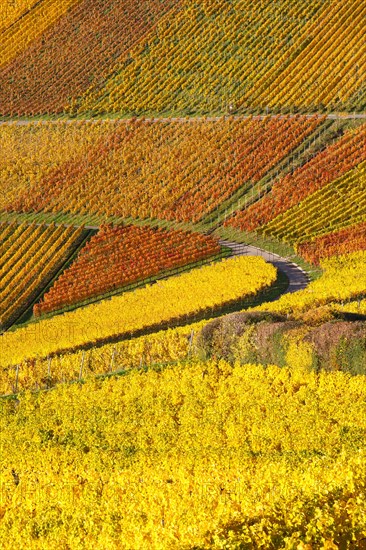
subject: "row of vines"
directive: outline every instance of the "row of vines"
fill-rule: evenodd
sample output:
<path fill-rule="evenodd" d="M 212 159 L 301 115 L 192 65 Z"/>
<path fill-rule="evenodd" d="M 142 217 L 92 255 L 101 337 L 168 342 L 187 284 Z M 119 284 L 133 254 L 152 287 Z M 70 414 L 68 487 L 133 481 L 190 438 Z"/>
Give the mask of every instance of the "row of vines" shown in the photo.
<path fill-rule="evenodd" d="M 6 224 L 0 224 L 0 322 L 2 328 L 8 325 L 18 317 L 32 302 L 62 266 L 81 241 L 83 237 L 83 228 L 70 228 L 40 225 L 41 226 L 22 224 L 17 227 Z"/>
<path fill-rule="evenodd" d="M 156 218 L 174 221 L 196 222 L 213 212 L 236 192 L 245 193 L 266 174 L 321 126 L 324 117 L 295 116 L 233 119 L 176 121 L 135 121 L 80 123 L 55 123 L 31 126 L 28 130 L 14 125 L 7 126 L 3 133 L 4 155 L 0 154 L 3 171 L 0 175 L 0 187 L 2 191 L 2 209 L 11 212 L 64 212 L 117 219 L 136 218 Z M 33 154 L 31 147 L 44 150 L 47 143 L 51 147 L 38 162 L 38 153 Z M 24 162 L 19 151 L 11 151 L 15 140 L 19 141 L 18 150 L 23 152 Z M 65 158 L 64 163 L 56 148 L 59 142 Z M 71 152 L 71 139 L 75 139 L 75 149 Z"/>
<path fill-rule="evenodd" d="M 6 27 L 0 37 L 2 59 L 0 71 L 0 114 L 10 116 L 64 113 L 81 115 L 119 113 L 127 116 L 160 113 L 183 115 L 194 113 L 216 113 L 266 111 L 298 112 L 330 109 L 352 110 L 365 108 L 363 90 L 366 67 L 366 52 L 363 39 L 363 25 L 366 8 L 361 0 L 317 0 L 292 2 L 288 0 L 259 2 L 212 0 L 166 0 L 117 2 L 113 0 L 62 0 L 42 0 L 10 26 Z"/>
<path fill-rule="evenodd" d="M 231 305 L 239 300 L 253 298 L 256 294 L 272 285 L 277 279 L 277 269 L 259 257 L 242 257 L 229 259 L 196 269 L 120 295 L 50 318 L 31 323 L 13 332 L 6 332 L 0 336 L 1 353 L 1 365 L 15 364 L 27 357 L 45 357 L 63 350 L 69 350 L 84 346 L 89 347 L 96 343 L 105 343 L 129 336 L 145 330 L 158 329 L 167 324 L 183 322 L 202 313 L 211 314 L 225 306 Z"/>
<path fill-rule="evenodd" d="M 196 233 L 189 233 L 181 231 L 172 231 L 156 230 L 146 227 L 127 226 L 127 227 L 107 227 L 102 228 L 87 244 L 81 251 L 76 259 L 67 270 L 63 272 L 40 302 L 34 306 L 34 312 L 36 316 L 51 312 L 115 290 L 149 278 L 153 278 L 166 272 L 216 255 L 220 253 L 221 248 L 216 239 Z"/>
<path fill-rule="evenodd" d="M 157 549 L 247 547 L 319 548 L 362 547 L 365 534 L 365 410 L 366 388 L 364 376 L 350 377 L 344 373 L 310 372 L 303 370 L 250 364 L 230 366 L 226 361 L 190 361 L 147 374 L 135 372 L 124 378 L 61 386 L 50 392 L 27 393 L 16 400 L 1 400 L 2 450 L 0 460 L 1 511 L 0 538 L 4 550 L 17 546 L 48 549 L 93 547 L 97 549 L 146 548 Z"/>

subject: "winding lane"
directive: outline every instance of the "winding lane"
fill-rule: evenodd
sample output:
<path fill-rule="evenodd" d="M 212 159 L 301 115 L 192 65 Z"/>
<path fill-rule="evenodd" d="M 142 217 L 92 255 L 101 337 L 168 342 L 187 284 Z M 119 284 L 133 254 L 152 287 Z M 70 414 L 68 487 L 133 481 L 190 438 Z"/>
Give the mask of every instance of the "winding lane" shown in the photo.
<path fill-rule="evenodd" d="M 292 293 L 305 288 L 308 286 L 310 280 L 307 274 L 296 264 L 276 254 L 253 246 L 235 242 L 234 241 L 220 240 L 219 243 L 224 246 L 229 247 L 232 251 L 232 255 L 236 256 L 251 255 L 263 257 L 266 261 L 274 265 L 279 270 L 286 274 L 289 280 L 289 285 L 287 289 L 283 294 Z"/>

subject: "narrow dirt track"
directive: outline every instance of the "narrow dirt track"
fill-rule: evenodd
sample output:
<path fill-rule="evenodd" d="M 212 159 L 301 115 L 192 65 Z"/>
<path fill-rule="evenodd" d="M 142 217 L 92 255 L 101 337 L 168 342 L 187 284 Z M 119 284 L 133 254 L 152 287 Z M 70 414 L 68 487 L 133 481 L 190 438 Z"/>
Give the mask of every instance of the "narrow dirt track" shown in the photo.
<path fill-rule="evenodd" d="M 96 118 L 94 119 L 62 118 L 46 120 L 40 119 L 18 119 L 0 120 L 0 125 L 13 124 L 20 126 L 25 126 L 34 123 L 50 123 L 65 122 L 70 124 L 82 121 L 98 123 L 99 122 L 113 121 L 123 123 L 123 122 L 127 123 L 133 120 L 142 118 L 147 122 L 182 122 L 205 121 L 219 121 L 228 117 L 237 120 L 249 118 L 258 119 L 263 119 L 269 117 L 278 117 L 283 118 L 299 116 L 299 114 L 293 114 L 289 113 L 284 115 L 263 114 L 261 115 L 230 115 L 210 116 L 170 117 L 159 117 L 151 118 L 147 117 L 115 118 Z M 328 119 L 333 120 L 343 120 L 362 119 L 366 120 L 366 113 L 330 113 L 324 116 Z M 301 115 L 309 118 L 317 115 L 322 117 L 322 113 L 308 113 L 310 114 Z"/>
<path fill-rule="evenodd" d="M 306 273 L 296 264 L 274 253 L 251 246 L 231 241 L 219 240 L 221 245 L 231 248 L 234 256 L 253 255 L 262 257 L 268 262 L 274 265 L 279 270 L 286 274 L 289 280 L 289 285 L 287 289 L 283 294 L 296 292 L 296 291 L 301 290 L 307 287 L 309 283 L 309 279 Z"/>

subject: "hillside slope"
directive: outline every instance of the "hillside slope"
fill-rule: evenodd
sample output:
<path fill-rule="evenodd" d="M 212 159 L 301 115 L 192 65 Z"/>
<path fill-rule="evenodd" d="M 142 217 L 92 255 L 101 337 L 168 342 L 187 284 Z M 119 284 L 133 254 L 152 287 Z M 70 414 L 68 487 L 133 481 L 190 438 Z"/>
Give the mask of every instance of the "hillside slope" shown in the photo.
<path fill-rule="evenodd" d="M 0 114 L 8 116 L 65 113 L 72 113 L 81 115 L 114 113 L 128 116 L 166 113 L 179 115 L 203 113 L 300 111 L 339 110 L 365 110 L 366 51 L 363 38 L 366 4 L 359 0 L 300 0 L 295 4 L 288 0 L 259 2 L 239 0 L 156 0 L 152 1 L 92 0 L 41 0 L 0 35 L 2 58 L 0 65 Z"/>

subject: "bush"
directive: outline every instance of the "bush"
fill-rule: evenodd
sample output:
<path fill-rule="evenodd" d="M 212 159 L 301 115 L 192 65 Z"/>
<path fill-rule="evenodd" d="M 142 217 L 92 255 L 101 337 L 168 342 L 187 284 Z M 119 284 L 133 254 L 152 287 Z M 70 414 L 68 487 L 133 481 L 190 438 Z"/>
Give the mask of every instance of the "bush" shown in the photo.
<path fill-rule="evenodd" d="M 196 340 L 196 352 L 199 357 L 206 358 L 224 359 L 232 363 L 238 360 L 241 364 L 250 363 L 259 363 L 264 365 L 275 364 L 279 366 L 300 366 L 311 369 L 333 371 L 340 370 L 354 375 L 361 374 L 366 374 L 366 321 L 346 321 L 334 319 L 312 327 L 300 320 L 286 320 L 284 316 L 271 314 L 267 312 L 244 312 L 229 315 L 214 320 L 203 327 Z"/>

